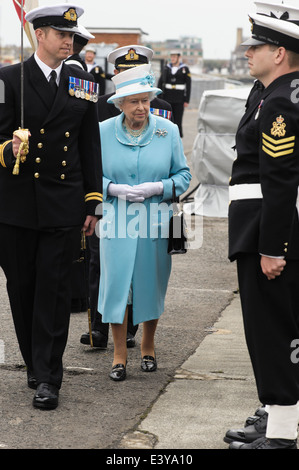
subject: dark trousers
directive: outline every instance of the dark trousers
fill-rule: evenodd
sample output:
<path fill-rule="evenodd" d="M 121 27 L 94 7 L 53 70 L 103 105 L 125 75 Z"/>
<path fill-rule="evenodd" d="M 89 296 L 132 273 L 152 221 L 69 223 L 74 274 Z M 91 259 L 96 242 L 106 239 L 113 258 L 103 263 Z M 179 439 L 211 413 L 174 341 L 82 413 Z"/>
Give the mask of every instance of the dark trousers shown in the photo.
<path fill-rule="evenodd" d="M 237 260 L 238 276 L 246 340 L 255 376 L 260 403 L 271 405 L 295 405 L 299 399 L 299 364 L 291 360 L 292 349 L 291 344 L 294 339 L 299 339 L 299 260 L 288 260 L 282 274 L 273 280 L 269 280 L 262 272 L 260 265 L 260 256 L 256 254 L 241 254 Z"/>
<path fill-rule="evenodd" d="M 95 233 L 90 237 L 88 237 L 89 261 L 89 286 L 90 304 L 92 324 L 92 329 L 99 331 L 108 338 L 109 328 L 109 323 L 102 323 L 102 315 L 98 311 L 98 295 L 99 291 L 100 271 L 100 260 L 99 245 L 100 241 Z M 128 323 L 128 332 L 135 336 L 138 329 L 138 325 L 134 326 L 132 320 L 132 306 L 129 306 Z"/>
<path fill-rule="evenodd" d="M 176 125 L 177 123 L 180 132 L 180 136 L 183 137 L 183 132 L 182 123 L 184 111 L 184 102 L 181 102 L 177 103 L 171 103 L 172 110 L 173 116 L 173 120 Z"/>
<path fill-rule="evenodd" d="M 74 228 L 49 231 L 32 230 L 0 224 L 0 264 L 7 279 L 7 290 L 9 298 L 16 332 L 21 352 L 26 365 L 35 375 L 38 383 L 47 382 L 60 388 L 63 374 L 62 358 L 67 341 L 70 315 L 71 291 L 71 273 L 72 263 L 76 255 L 74 251 L 80 236 L 80 227 Z"/>

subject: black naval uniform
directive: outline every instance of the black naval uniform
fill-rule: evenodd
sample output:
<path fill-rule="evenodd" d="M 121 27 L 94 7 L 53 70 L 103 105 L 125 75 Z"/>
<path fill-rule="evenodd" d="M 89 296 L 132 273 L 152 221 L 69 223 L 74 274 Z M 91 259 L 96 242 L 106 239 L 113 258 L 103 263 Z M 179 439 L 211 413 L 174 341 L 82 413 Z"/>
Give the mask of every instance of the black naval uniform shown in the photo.
<path fill-rule="evenodd" d="M 99 241 L 98 237 L 95 234 L 88 239 L 90 255 L 89 285 L 90 291 L 90 302 L 93 330 L 100 331 L 104 336 L 108 338 L 109 324 L 105 323 L 102 323 L 102 317 L 97 308 L 98 306 L 98 295 L 100 274 Z M 108 103 L 107 100 L 115 93 L 111 93 L 100 97 L 98 103 L 98 114 L 99 122 L 102 122 L 108 119 L 117 116 L 122 112 L 112 103 Z M 172 108 L 170 104 L 163 100 L 155 97 L 150 104 L 151 108 L 151 112 L 158 112 L 159 110 L 166 113 L 171 120 L 172 114 Z M 129 304 L 128 325 L 128 332 L 135 337 L 135 335 L 139 325 L 134 326 L 132 320 L 132 306 Z"/>
<path fill-rule="evenodd" d="M 76 66 L 87 72 L 87 66 L 85 62 L 81 57 L 80 54 L 74 54 L 70 56 L 64 61 L 69 65 Z"/>
<path fill-rule="evenodd" d="M 72 275 L 71 273 L 72 285 L 72 293 L 71 312 L 74 313 L 85 312 L 88 308 L 87 293 L 88 277 L 86 280 L 86 276 L 88 276 L 88 272 L 86 269 L 85 263 L 81 256 L 73 262 Z M 87 66 L 85 62 L 81 57 L 80 54 L 73 54 L 65 60 L 65 63 L 74 67 L 78 67 L 83 70 L 87 72 Z M 90 74 L 86 79 L 93 81 L 93 78 Z M 88 259 L 88 250 L 84 254 Z M 80 248 L 81 246 L 81 239 L 80 241 Z"/>
<path fill-rule="evenodd" d="M 239 125 L 236 137 L 237 157 L 233 165 L 230 183 L 229 234 L 229 257 L 231 261 L 237 260 L 238 276 L 246 339 L 254 371 L 260 402 L 270 405 L 295 405 L 299 399 L 299 366 L 291 360 L 291 342 L 299 336 L 299 232 L 298 213 L 296 205 L 299 183 L 299 105 L 293 80 L 299 80 L 299 71 L 276 78 L 263 92 L 253 95 L 248 108 Z M 286 258 L 286 265 L 281 275 L 269 281 L 262 271 L 260 265 L 261 255 Z"/>
<path fill-rule="evenodd" d="M 182 63 L 181 62 L 176 73 L 172 73 L 172 65 L 167 63 L 159 79 L 158 86 L 163 91 L 163 95 L 161 95 L 165 100 L 171 104 L 174 118 L 174 122 L 178 125 L 181 137 L 183 137 L 182 121 L 184 110 L 184 103 L 189 103 L 191 91 L 191 76 L 190 71 L 186 64 Z"/>
<path fill-rule="evenodd" d="M 63 63 L 58 90 L 55 99 L 51 93 L 50 86 L 33 55 L 24 65 L 24 124 L 31 134 L 26 162 L 20 164 L 20 172 L 17 176 L 12 174 L 15 159 L 13 155 L 11 142 L 13 131 L 20 127 L 21 107 L 20 64 L 2 68 L 0 72 L 0 78 L 5 84 L 5 103 L 0 105 L 0 199 L 0 237 L 1 241 L 0 262 L 7 279 L 7 288 L 20 349 L 28 369 L 34 373 L 38 383 L 47 383 L 60 388 L 63 374 L 62 357 L 67 339 L 70 311 L 71 294 L 70 275 L 73 260 L 77 257 L 76 250 L 81 229 L 87 215 L 95 215 L 95 209 L 102 199 L 102 174 L 99 131 L 95 104 L 69 95 L 69 77 L 86 78 L 86 73 Z"/>
<path fill-rule="evenodd" d="M 94 80 L 95 82 L 99 84 L 99 95 L 105 95 L 106 85 L 106 80 L 110 80 L 113 76 L 112 74 L 106 74 L 102 68 L 98 65 L 95 66 L 95 67 L 91 69 L 89 73 L 93 74 Z"/>

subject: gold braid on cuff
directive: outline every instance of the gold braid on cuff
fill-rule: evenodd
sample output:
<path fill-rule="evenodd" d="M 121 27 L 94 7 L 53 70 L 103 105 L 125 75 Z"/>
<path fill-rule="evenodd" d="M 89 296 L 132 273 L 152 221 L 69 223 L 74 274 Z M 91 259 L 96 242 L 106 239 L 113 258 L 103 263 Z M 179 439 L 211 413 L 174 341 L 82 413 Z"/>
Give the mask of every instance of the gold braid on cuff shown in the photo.
<path fill-rule="evenodd" d="M 11 140 L 7 140 L 9 141 L 6 141 L 2 144 L 0 146 L 0 163 L 2 167 L 6 168 L 6 166 L 4 158 L 4 150 L 7 145 L 13 141 Z"/>
<path fill-rule="evenodd" d="M 29 133 L 28 129 L 23 129 L 19 128 L 18 130 L 14 131 L 13 135 L 19 138 L 21 141 L 16 159 L 16 163 L 15 163 L 13 171 L 13 175 L 18 175 L 19 173 L 20 163 L 24 163 L 26 160 L 26 156 L 29 152 Z"/>

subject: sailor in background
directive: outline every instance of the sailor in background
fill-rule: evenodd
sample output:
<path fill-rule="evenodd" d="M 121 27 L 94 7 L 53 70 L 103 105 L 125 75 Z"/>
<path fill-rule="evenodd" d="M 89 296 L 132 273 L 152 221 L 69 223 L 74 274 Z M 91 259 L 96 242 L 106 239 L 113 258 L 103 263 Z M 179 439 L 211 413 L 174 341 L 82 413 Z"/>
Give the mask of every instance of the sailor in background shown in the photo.
<path fill-rule="evenodd" d="M 104 95 L 105 94 L 106 84 L 106 80 L 110 80 L 111 79 L 113 75 L 107 73 L 97 64 L 95 60 L 97 51 L 96 52 L 96 47 L 91 45 L 89 45 L 85 47 L 85 61 L 87 68 L 88 72 L 89 72 L 93 75 L 94 79 L 99 85 L 100 89 L 99 93 L 100 95 Z"/>
<path fill-rule="evenodd" d="M 86 277 L 88 274 L 85 264 L 88 263 L 89 251 L 87 242 L 86 248 L 87 248 L 84 255 L 86 258 L 85 262 L 80 255 L 77 260 L 74 261 L 72 271 L 72 292 L 71 313 L 78 313 L 87 311 L 88 305 L 88 294 L 87 290 L 88 280 Z M 94 39 L 94 37 L 83 25 L 78 25 L 79 32 L 74 35 L 73 41 L 72 54 L 65 60 L 65 64 L 77 67 L 87 72 L 87 66 L 80 54 L 84 47 L 88 44 L 89 40 Z M 90 74 L 86 74 L 86 80 L 93 80 L 93 76 Z M 80 242 L 80 249 L 81 247 L 81 240 Z"/>
<path fill-rule="evenodd" d="M 92 337 L 94 346 L 103 349 L 107 348 L 109 328 L 109 324 L 102 322 L 102 316 L 98 309 L 98 296 L 100 272 L 99 238 L 95 234 L 88 238 L 88 243 L 90 255 L 89 272 L 90 305 L 91 309 L 92 325 Z M 140 65 L 150 63 L 154 54 L 153 50 L 144 46 L 136 45 L 129 45 L 117 49 L 110 52 L 107 59 L 109 63 L 114 64 L 114 71 L 115 75 L 124 71 Z M 101 122 L 121 114 L 120 110 L 112 103 L 106 101 L 115 93 L 111 93 L 99 97 L 98 106 L 98 113 L 99 121 Z M 151 106 L 150 110 L 152 114 L 161 116 L 171 120 L 172 118 L 172 109 L 170 104 L 163 100 L 155 97 L 151 102 Z M 129 307 L 127 340 L 127 347 L 135 347 L 135 337 L 138 327 L 133 325 L 132 320 L 132 304 Z M 82 344 L 90 345 L 90 340 L 89 333 L 83 333 L 80 340 Z"/>
<path fill-rule="evenodd" d="M 85 62 L 80 55 L 83 49 L 88 43 L 90 39 L 96 38 L 91 34 L 89 32 L 83 25 L 78 25 L 79 32 L 74 35 L 72 51 L 72 55 L 67 58 L 65 62 L 69 65 L 73 65 L 77 66 L 83 70 L 88 71 L 88 68 Z"/>
<path fill-rule="evenodd" d="M 252 26 L 252 37 L 242 45 L 248 48 L 246 54 L 251 75 L 259 80 L 265 88 L 252 99 L 239 125 L 236 136 L 237 157 L 233 164 L 229 190 L 230 195 L 229 218 L 229 260 L 236 260 L 245 335 L 255 377 L 259 401 L 266 406 L 266 427 L 245 428 L 228 432 L 224 440 L 231 440 L 230 449 L 296 449 L 299 415 L 299 367 L 293 344 L 299 337 L 299 232 L 298 209 L 299 165 L 299 103 L 298 94 L 299 72 L 299 9 L 282 4 L 256 2 L 258 12 L 249 15 Z"/>
<path fill-rule="evenodd" d="M 182 124 L 184 109 L 189 105 L 191 90 L 191 76 L 190 71 L 187 65 L 181 61 L 181 54 L 177 51 L 171 51 L 170 55 L 171 59 L 170 63 L 165 66 L 158 82 L 158 87 L 162 89 L 163 93 L 162 97 L 171 104 L 173 112 L 174 121 L 179 127 L 181 137 L 183 137 L 183 131 Z"/>

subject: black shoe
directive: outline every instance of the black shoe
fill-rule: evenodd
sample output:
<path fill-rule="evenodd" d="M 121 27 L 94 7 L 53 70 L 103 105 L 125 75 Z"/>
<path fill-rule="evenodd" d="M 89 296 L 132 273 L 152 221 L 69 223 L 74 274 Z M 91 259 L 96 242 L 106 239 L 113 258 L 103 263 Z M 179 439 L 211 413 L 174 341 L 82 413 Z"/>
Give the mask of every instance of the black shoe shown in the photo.
<path fill-rule="evenodd" d="M 256 421 L 252 424 L 240 429 L 234 429 L 228 430 L 224 438 L 224 442 L 228 443 L 236 441 L 243 443 L 250 443 L 256 440 L 265 436 L 266 432 L 268 416 L 268 412 L 264 412 L 261 417 L 257 417 Z"/>
<path fill-rule="evenodd" d="M 127 344 L 127 348 L 131 348 L 135 347 L 136 344 L 134 336 L 130 333 L 128 331 L 127 336 L 126 342 Z"/>
<path fill-rule="evenodd" d="M 157 368 L 157 364 L 156 359 L 152 356 L 146 355 L 142 357 L 141 366 L 142 371 L 147 372 L 152 372 L 156 370 Z"/>
<path fill-rule="evenodd" d="M 28 387 L 32 389 L 36 389 L 37 387 L 37 383 L 36 378 L 33 373 L 29 370 L 27 368 L 27 381 Z"/>
<path fill-rule="evenodd" d="M 297 449 L 297 444 L 296 440 L 278 439 L 271 439 L 263 437 L 253 441 L 255 442 L 245 444 L 240 442 L 232 442 L 229 447 L 229 449 L 267 449 L 271 450 L 280 449 Z"/>
<path fill-rule="evenodd" d="M 246 427 L 250 425 L 255 423 L 259 418 L 260 417 L 266 413 L 265 408 L 264 406 L 260 406 L 255 412 L 253 416 L 249 416 L 246 420 L 244 426 L 245 427 Z"/>
<path fill-rule="evenodd" d="M 122 364 L 117 364 L 113 366 L 111 371 L 109 375 L 112 380 L 116 381 L 120 381 L 125 380 L 126 376 L 126 366 L 125 366 Z"/>
<path fill-rule="evenodd" d="M 92 334 L 93 346 L 102 349 L 107 349 L 108 338 L 101 333 L 100 331 L 94 330 L 93 329 Z M 89 333 L 86 333 L 81 336 L 80 341 L 81 343 L 86 345 L 90 345 L 90 337 Z"/>
<path fill-rule="evenodd" d="M 42 383 L 37 386 L 37 390 L 33 399 L 33 406 L 37 408 L 44 409 L 55 409 L 58 405 L 58 398 L 59 392 L 57 387 L 50 384 L 44 383 Z"/>

